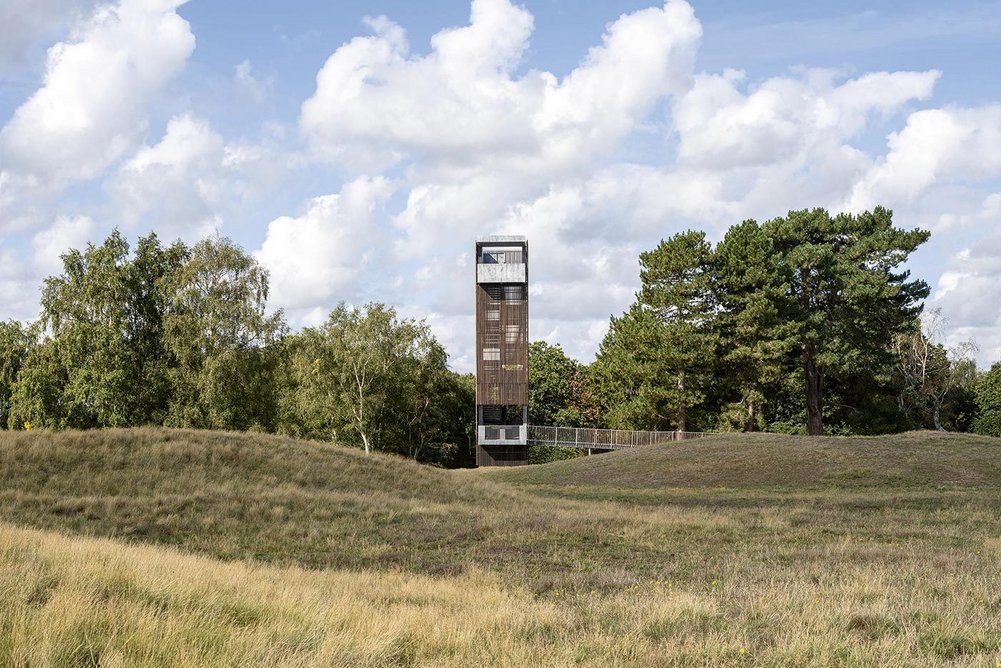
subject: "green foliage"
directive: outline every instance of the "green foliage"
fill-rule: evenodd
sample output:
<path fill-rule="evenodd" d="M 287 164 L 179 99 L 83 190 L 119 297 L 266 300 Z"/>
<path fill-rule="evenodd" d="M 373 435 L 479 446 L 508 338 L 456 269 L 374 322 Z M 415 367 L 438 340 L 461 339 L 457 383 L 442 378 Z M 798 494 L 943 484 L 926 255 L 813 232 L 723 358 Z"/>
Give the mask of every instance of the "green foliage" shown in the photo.
<path fill-rule="evenodd" d="M 937 308 L 915 321 L 910 331 L 896 337 L 893 348 L 896 358 L 896 382 L 899 387 L 898 406 L 909 428 L 933 428 L 941 431 L 950 430 L 969 431 L 976 409 L 973 399 L 973 387 L 977 379 L 976 365 L 972 355 L 978 347 L 972 340 L 949 348 L 938 341 L 945 322 Z"/>
<path fill-rule="evenodd" d="M 688 231 L 661 242 L 656 249 L 640 254 L 642 288 L 636 302 L 624 316 L 612 319 L 609 332 L 602 344 L 595 365 L 607 411 L 606 420 L 611 427 L 653 428 L 686 430 L 690 428 L 689 412 L 704 403 L 711 382 L 717 339 L 713 316 L 716 308 L 712 285 L 712 249 L 702 232 Z"/>
<path fill-rule="evenodd" d="M 63 400 L 63 392 L 68 383 L 68 373 L 61 360 L 58 340 L 48 339 L 31 348 L 12 388 L 9 422 L 9 429 L 23 429 L 28 423 L 37 428 L 65 428 L 69 421 L 66 409 L 67 405 Z"/>
<path fill-rule="evenodd" d="M 63 274 L 45 279 L 42 293 L 40 318 L 36 327 L 43 341 L 29 353 L 13 390 L 11 426 L 16 427 L 29 420 L 35 426 L 90 428 L 152 423 L 162 420 L 166 400 L 170 390 L 162 345 L 162 299 L 159 282 L 178 268 L 185 257 L 183 245 L 162 248 L 154 234 L 140 240 L 133 258 L 129 256 L 129 245 L 116 229 L 101 245 L 89 244 L 84 251 L 72 250 L 63 256 Z"/>
<path fill-rule="evenodd" d="M 13 321 L 0 322 L 0 429 L 8 427 L 14 384 L 20 371 L 24 365 L 32 343 L 30 334 L 22 323 Z"/>
<path fill-rule="evenodd" d="M 700 231 L 678 234 L 640 256 L 642 287 L 635 302 L 622 317 L 613 318 L 593 368 L 608 425 L 623 428 L 754 430 L 768 429 L 819 434 L 827 427 L 833 433 L 869 433 L 900 430 L 906 426 L 899 413 L 893 374 L 895 359 L 891 343 L 913 325 L 929 286 L 898 268 L 928 236 L 927 231 L 895 229 L 890 211 L 879 206 L 870 212 L 832 216 L 822 209 L 795 211 L 761 225 L 751 219 L 733 227 L 713 249 Z"/>
<path fill-rule="evenodd" d="M 268 274 L 252 257 L 227 238 L 209 238 L 196 243 L 183 264 L 165 282 L 167 309 L 163 319 L 165 348 L 176 363 L 170 371 L 173 390 L 165 423 L 171 426 L 243 430 L 253 428 L 272 430 L 276 417 L 276 407 L 272 378 L 276 362 L 273 353 L 274 344 L 285 332 L 283 313 L 267 314 Z"/>
<path fill-rule="evenodd" d="M 286 342 L 289 359 L 289 372 L 284 391 L 283 430 L 297 435 L 360 445 L 368 452 L 373 449 L 403 454 L 419 460 L 455 464 L 466 463 L 473 426 L 473 382 L 448 370 L 447 355 L 424 322 L 399 319 L 394 309 L 378 304 L 370 304 L 361 309 L 340 304 L 321 328 L 308 328 Z"/>
<path fill-rule="evenodd" d="M 766 412 L 775 407 L 782 382 L 788 378 L 787 359 L 795 344 L 793 325 L 780 317 L 779 302 L 789 289 L 779 271 L 779 258 L 775 251 L 773 241 L 755 221 L 749 220 L 731 228 L 715 250 L 713 259 L 715 292 L 719 305 L 716 324 L 721 342 L 719 358 L 727 372 L 719 378 L 723 391 L 732 396 L 721 411 L 718 427 L 725 430 L 734 429 L 753 431 L 766 428 Z"/>
<path fill-rule="evenodd" d="M 529 464 L 541 464 L 575 458 L 587 455 L 587 451 L 582 449 L 542 445 L 533 445 L 529 447 Z"/>
<path fill-rule="evenodd" d="M 804 379 L 808 432 L 815 435 L 823 432 L 824 387 L 830 377 L 887 373 L 893 362 L 890 344 L 895 336 L 907 329 L 921 310 L 920 301 L 928 295 L 929 289 L 925 281 L 909 280 L 909 271 L 897 269 L 918 246 L 928 239 L 929 234 L 922 230 L 906 231 L 893 227 L 891 211 L 878 206 L 874 211 L 832 217 L 822 209 L 794 211 L 763 226 L 777 253 L 779 275 L 788 288 L 778 303 L 779 315 L 792 326 Z"/>
<path fill-rule="evenodd" d="M 975 399 L 979 413 L 974 424 L 974 431 L 979 434 L 1001 437 L 1001 363 L 995 363 L 990 370 L 982 375 L 976 384 Z"/>
<path fill-rule="evenodd" d="M 474 418 L 472 378 L 448 370 L 446 353 L 423 322 L 400 321 L 393 310 L 376 304 L 361 310 L 338 306 L 323 327 L 290 336 L 282 312 L 267 312 L 268 273 L 254 258 L 227 238 L 206 238 L 190 248 L 180 242 L 164 248 L 154 234 L 139 240 L 133 253 L 117 229 L 103 243 L 64 254 L 62 274 L 45 279 L 40 320 L 30 329 L 16 323 L 0 323 L 0 426 L 63 429 L 159 424 L 182 427 L 283 432 L 323 439 L 334 438 L 446 466 L 470 465 Z"/>
<path fill-rule="evenodd" d="M 552 346 L 542 341 L 530 342 L 529 351 L 529 422 L 533 424 L 575 427 L 594 427 L 598 424 L 600 410 L 586 366 L 568 357 L 558 344 Z"/>

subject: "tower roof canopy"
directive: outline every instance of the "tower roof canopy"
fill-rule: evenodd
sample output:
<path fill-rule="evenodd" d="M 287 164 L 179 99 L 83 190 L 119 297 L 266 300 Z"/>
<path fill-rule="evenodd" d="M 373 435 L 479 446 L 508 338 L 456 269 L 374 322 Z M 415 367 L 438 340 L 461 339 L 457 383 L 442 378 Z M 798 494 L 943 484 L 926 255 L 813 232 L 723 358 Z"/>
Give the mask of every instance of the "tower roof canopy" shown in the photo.
<path fill-rule="evenodd" d="M 523 244 L 527 242 L 527 237 L 522 235 L 487 235 L 489 236 L 480 237 L 475 241 L 479 245 L 484 244 L 507 243 L 518 243 Z"/>

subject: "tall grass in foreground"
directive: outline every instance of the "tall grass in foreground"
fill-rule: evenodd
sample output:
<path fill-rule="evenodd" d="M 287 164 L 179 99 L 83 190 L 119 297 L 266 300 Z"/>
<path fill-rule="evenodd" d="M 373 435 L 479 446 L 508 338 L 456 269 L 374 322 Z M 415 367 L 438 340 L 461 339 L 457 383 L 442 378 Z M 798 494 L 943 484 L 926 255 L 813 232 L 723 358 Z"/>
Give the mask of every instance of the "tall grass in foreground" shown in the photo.
<path fill-rule="evenodd" d="M 491 574 L 475 570 L 447 579 L 392 572 L 315 571 L 218 561 L 158 547 L 139 547 L 104 539 L 74 538 L 0 524 L 0 666 L 435 666 L 694 665 L 946 665 L 993 666 L 1001 656 L 1001 584 L 997 569 L 934 563 L 935 579 L 916 558 L 858 565 L 835 577 L 798 576 L 789 566 L 770 563 L 767 555 L 734 566 L 733 573 L 759 570 L 753 588 L 723 571 L 716 580 L 682 586 L 666 581 L 639 582 L 614 594 L 584 593 L 540 598 L 525 589 L 505 587 Z M 986 542 L 982 565 L 1001 560 L 1001 538 Z M 830 559 L 842 562 L 858 547 L 847 542 L 830 545 Z"/>

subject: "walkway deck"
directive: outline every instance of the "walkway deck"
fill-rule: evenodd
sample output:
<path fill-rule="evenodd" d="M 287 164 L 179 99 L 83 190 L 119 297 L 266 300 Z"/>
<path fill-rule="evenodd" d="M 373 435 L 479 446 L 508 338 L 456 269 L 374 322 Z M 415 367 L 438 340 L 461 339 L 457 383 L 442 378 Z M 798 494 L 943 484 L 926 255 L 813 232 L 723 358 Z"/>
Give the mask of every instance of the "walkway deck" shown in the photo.
<path fill-rule="evenodd" d="M 707 432 L 651 431 L 641 431 L 563 427 L 528 425 L 528 443 L 534 445 L 553 445 L 563 447 L 610 450 L 615 449 L 624 449 L 673 441 L 693 439 L 711 435 Z"/>

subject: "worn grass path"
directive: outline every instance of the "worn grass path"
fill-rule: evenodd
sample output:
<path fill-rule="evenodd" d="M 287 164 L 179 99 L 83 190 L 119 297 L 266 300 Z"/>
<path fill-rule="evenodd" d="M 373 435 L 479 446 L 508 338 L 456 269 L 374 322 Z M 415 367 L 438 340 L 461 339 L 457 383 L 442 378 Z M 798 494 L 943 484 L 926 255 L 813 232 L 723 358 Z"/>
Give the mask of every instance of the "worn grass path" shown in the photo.
<path fill-rule="evenodd" d="M 142 429 L 78 433 L 0 433 L 0 665 L 96 665 L 188 665 L 953 665 L 994 666 L 1001 658 L 1001 440 L 925 433 L 855 440 L 733 435 L 509 470 L 441 471 L 396 458 L 262 435 Z"/>

